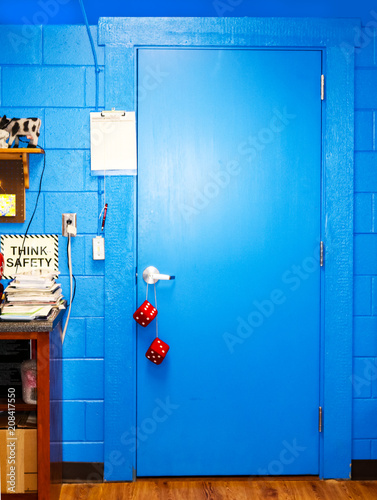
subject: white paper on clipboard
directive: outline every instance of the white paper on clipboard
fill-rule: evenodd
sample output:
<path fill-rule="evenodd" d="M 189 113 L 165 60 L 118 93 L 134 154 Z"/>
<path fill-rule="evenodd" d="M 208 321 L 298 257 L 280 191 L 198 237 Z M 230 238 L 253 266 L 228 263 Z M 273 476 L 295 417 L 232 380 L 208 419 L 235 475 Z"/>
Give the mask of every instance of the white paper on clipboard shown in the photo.
<path fill-rule="evenodd" d="M 136 125 L 135 112 L 115 111 L 113 112 L 96 112 L 90 113 L 91 162 L 91 175 L 121 175 L 137 175 L 136 131 Z"/>

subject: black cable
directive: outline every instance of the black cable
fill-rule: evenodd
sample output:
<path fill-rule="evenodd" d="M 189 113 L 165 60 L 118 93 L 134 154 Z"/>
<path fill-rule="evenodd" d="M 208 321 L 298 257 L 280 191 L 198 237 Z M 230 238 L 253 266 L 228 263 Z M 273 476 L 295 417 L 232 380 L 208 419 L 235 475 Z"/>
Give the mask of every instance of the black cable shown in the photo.
<path fill-rule="evenodd" d="M 72 301 L 71 303 L 72 305 L 75 297 L 76 291 L 76 278 L 74 274 L 72 272 L 72 276 L 74 281 L 74 289 L 72 299 Z M 67 259 L 69 259 L 69 236 L 67 239 Z M 67 306 L 68 308 L 70 304 L 67 304 Z"/>
<path fill-rule="evenodd" d="M 76 289 L 76 278 L 74 274 L 72 274 L 72 275 L 74 282 L 74 290 L 72 298 L 72 305 L 75 297 Z"/>
<path fill-rule="evenodd" d="M 40 178 L 39 189 L 34 209 L 26 230 L 24 234 L 24 236 L 21 249 L 20 251 L 20 255 L 21 255 L 23 251 L 26 238 L 28 234 L 28 232 L 34 217 L 38 206 L 39 199 L 41 192 L 42 183 L 46 165 L 46 158 L 45 151 L 43 148 L 39 148 L 43 150 L 44 158 L 44 163 L 42 173 Z M 16 268 L 16 274 L 17 272 L 18 265 Z"/>

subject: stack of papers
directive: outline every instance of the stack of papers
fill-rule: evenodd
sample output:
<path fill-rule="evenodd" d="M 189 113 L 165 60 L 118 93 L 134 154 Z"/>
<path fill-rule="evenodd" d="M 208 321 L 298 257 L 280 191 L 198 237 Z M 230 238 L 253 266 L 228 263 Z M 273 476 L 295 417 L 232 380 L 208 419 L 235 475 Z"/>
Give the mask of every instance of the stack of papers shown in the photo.
<path fill-rule="evenodd" d="M 1 314 L 1 319 L 8 321 L 29 321 L 37 319 L 47 318 L 51 311 L 52 306 L 46 306 L 42 307 L 34 306 L 18 306 L 8 305 L 3 307 Z"/>
<path fill-rule="evenodd" d="M 40 270 L 27 274 L 17 274 L 13 281 L 7 287 L 4 292 L 5 296 L 5 301 L 2 306 L 0 318 L 3 320 L 26 321 L 47 317 L 53 308 L 64 308 L 64 298 L 62 294 L 61 285 L 55 281 L 60 273 L 44 273 Z"/>

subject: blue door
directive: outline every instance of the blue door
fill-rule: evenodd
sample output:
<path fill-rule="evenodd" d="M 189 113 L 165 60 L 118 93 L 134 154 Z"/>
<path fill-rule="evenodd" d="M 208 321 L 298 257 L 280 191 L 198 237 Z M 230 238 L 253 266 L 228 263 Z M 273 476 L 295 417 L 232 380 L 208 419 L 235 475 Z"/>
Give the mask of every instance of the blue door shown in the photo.
<path fill-rule="evenodd" d="M 156 333 L 155 320 L 146 328 L 138 327 L 137 400 L 137 475 L 144 476 L 319 474 L 319 440 L 318 427 L 320 327 L 320 277 L 319 254 L 321 207 L 321 104 L 320 91 L 321 51 L 206 49 L 141 49 L 138 53 L 138 275 L 138 305 L 146 299 L 146 284 L 140 277 L 146 266 L 155 266 L 161 273 L 175 275 L 175 281 L 158 281 L 157 288 L 159 337 L 171 347 L 165 360 L 157 367 L 144 356 Z M 150 286 L 149 299 L 154 304 L 153 290 Z"/>

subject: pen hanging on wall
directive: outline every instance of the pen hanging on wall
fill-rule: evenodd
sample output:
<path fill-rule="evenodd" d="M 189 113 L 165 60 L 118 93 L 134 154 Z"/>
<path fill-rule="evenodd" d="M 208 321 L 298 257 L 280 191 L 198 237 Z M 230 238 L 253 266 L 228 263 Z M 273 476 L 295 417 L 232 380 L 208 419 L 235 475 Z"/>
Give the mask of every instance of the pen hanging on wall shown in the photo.
<path fill-rule="evenodd" d="M 105 226 L 106 219 L 107 213 L 108 205 L 106 202 L 104 207 L 103 214 L 103 218 L 102 222 L 101 231 L 103 231 Z"/>

